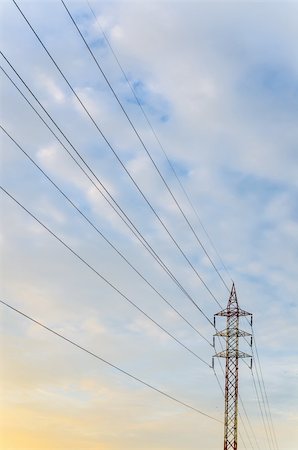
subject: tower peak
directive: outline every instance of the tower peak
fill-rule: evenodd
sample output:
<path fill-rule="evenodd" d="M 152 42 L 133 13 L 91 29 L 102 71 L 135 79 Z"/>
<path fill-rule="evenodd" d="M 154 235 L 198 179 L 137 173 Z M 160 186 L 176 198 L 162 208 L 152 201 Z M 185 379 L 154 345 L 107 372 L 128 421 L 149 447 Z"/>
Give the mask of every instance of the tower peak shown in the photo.
<path fill-rule="evenodd" d="M 227 309 L 232 309 L 239 308 L 238 303 L 237 295 L 236 292 L 235 283 L 233 282 L 231 290 L 230 295 L 228 302 Z"/>

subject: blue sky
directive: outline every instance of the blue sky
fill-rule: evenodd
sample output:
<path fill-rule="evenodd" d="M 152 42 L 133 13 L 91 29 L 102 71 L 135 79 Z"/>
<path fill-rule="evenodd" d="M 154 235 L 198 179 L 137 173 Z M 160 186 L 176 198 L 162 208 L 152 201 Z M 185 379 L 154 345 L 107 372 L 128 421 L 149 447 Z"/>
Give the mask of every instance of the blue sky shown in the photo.
<path fill-rule="evenodd" d="M 297 449 L 297 308 L 297 255 L 298 105 L 297 4 L 293 2 L 114 2 L 92 2 L 95 12 L 140 99 L 142 105 L 236 285 L 240 306 L 254 314 L 254 326 L 275 427 L 282 450 Z M 3 338 L 1 352 L 6 363 L 2 373 L 6 448 L 37 448 L 177 450 L 197 448 L 199 435 L 202 448 L 209 450 L 221 447 L 222 427 L 157 396 L 54 338 L 2 307 Z M 128 371 L 216 417 L 223 417 L 223 400 L 211 370 L 191 356 L 122 299 L 8 199 L 2 196 L 1 252 L 2 262 L 2 298 Z M 3 52 L 129 216 L 210 318 L 220 309 L 181 256 L 98 133 L 12 3 L 3 0 L 1 41 Z M 229 295 L 182 218 L 79 37 L 60 2 L 21 2 L 20 6 L 130 172 L 195 267 L 223 306 Z M 151 316 L 209 363 L 214 351 L 147 287 L 63 198 L 5 135 L 1 132 L 1 161 L 2 185 L 93 266 Z M 1 124 L 86 215 L 179 311 L 210 340 L 214 331 L 133 236 L 1 72 Z M 85 1 L 67 3 L 142 138 L 224 278 L 231 283 L 215 251 L 173 175 Z M 241 365 L 240 378 L 242 397 L 261 448 L 266 448 L 266 437 L 247 365 Z M 29 95 L 1 56 L 1 64 L 27 96 Z M 9 432 L 12 419 L 19 436 Z M 32 423 L 39 423 L 39 432 L 32 430 Z"/>

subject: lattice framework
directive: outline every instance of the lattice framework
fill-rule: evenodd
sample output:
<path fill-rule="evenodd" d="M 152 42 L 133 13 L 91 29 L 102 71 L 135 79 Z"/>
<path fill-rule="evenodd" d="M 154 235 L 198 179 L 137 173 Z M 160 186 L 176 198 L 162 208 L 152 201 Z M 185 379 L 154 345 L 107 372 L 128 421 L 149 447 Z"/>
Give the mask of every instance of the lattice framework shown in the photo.
<path fill-rule="evenodd" d="M 215 354 L 216 357 L 222 357 L 226 359 L 225 376 L 225 408 L 224 431 L 224 450 L 237 450 L 238 444 L 237 438 L 238 436 L 238 364 L 239 358 L 252 357 L 244 352 L 239 351 L 239 337 L 252 336 L 245 331 L 239 330 L 239 318 L 245 316 L 251 316 L 252 321 L 252 315 L 246 311 L 239 309 L 236 291 L 234 283 L 233 283 L 228 303 L 227 308 L 214 315 L 214 324 L 216 329 L 216 316 L 226 317 L 226 329 L 215 334 L 215 336 L 225 337 L 226 346 L 226 350 Z M 252 344 L 250 339 L 250 345 Z"/>

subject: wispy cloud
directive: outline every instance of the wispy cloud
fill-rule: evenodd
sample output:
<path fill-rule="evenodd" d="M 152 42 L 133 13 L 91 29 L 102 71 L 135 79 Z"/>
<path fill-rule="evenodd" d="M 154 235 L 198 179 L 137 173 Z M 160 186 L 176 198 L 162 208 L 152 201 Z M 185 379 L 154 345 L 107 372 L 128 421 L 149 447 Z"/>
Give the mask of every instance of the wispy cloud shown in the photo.
<path fill-rule="evenodd" d="M 297 153 L 298 91 L 297 78 L 297 4 L 265 2 L 106 2 L 92 5 L 168 155 L 198 211 L 201 218 L 236 283 L 242 307 L 254 313 L 260 355 L 273 414 L 283 450 L 293 450 L 297 447 L 295 403 L 297 298 Z M 221 447 L 222 429 L 149 392 L 4 309 L 2 355 L 6 363 L 2 376 L 6 391 L 3 417 L 8 430 L 3 440 L 7 448 L 39 448 L 176 450 L 197 448 L 197 435 L 204 450 Z M 2 241 L 3 298 L 112 362 L 213 415 L 222 414 L 223 402 L 212 373 L 157 329 L 17 207 L 3 197 Z M 2 40 L 5 53 L 89 165 L 160 256 L 210 318 L 219 309 L 123 169 L 11 3 L 2 2 Z M 225 304 L 228 295 L 153 167 L 59 2 L 36 3 L 24 2 L 20 4 L 101 129 L 154 208 L 221 303 Z M 2 184 L 91 264 L 151 316 L 210 363 L 214 351 L 178 318 L 76 212 L 6 137 L 2 135 Z M 139 270 L 207 339 L 212 340 L 212 328 L 131 233 L 2 74 L 3 124 L 29 154 Z M 138 131 L 223 276 L 227 277 L 216 253 L 181 190 L 101 34 L 86 3 L 70 1 L 69 6 Z M 241 367 L 241 391 L 262 449 L 266 447 L 265 434 L 247 366 Z M 61 135 L 70 153 L 75 154 Z"/>

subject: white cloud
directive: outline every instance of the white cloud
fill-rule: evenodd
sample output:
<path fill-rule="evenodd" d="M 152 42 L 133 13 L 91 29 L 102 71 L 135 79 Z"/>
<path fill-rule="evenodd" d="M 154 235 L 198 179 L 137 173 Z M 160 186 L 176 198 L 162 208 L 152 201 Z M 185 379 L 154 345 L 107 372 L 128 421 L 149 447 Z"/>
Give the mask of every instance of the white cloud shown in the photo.
<path fill-rule="evenodd" d="M 285 432 L 295 418 L 289 398 L 297 396 L 291 379 L 297 370 L 293 359 L 284 354 L 286 348 L 295 354 L 294 347 L 297 317 L 297 160 L 296 149 L 298 112 L 295 101 L 297 86 L 297 7 L 294 3 L 242 2 L 108 2 L 94 7 L 102 25 L 131 79 L 142 83 L 139 94 L 165 148 L 188 190 L 204 224 L 216 244 L 236 283 L 242 308 L 253 311 L 266 384 L 270 386 L 270 403 L 282 422 L 279 431 L 288 450 L 297 448 Z M 214 390 L 213 379 L 205 376 L 203 391 L 197 380 L 206 374 L 155 328 L 71 255 L 5 199 L 2 242 L 5 276 L 2 290 L 5 298 L 91 348 L 159 386 L 163 386 L 216 415 L 222 400 Z M 177 409 L 172 417 L 172 408 L 113 374 L 58 343 L 32 327 L 28 330 L 15 318 L 2 314 L 14 342 L 5 358 L 14 355 L 6 379 L 12 383 L 11 391 L 21 383 L 20 376 L 9 380 L 10 374 L 24 373 L 30 389 L 18 391 L 22 399 L 29 395 L 28 405 L 41 403 L 45 414 L 51 416 L 60 394 L 78 417 L 82 405 L 89 418 L 108 410 L 105 426 L 98 431 L 98 423 L 84 424 L 84 429 L 99 444 L 106 439 L 104 448 L 185 449 L 185 441 L 180 436 L 189 435 L 189 448 L 196 448 L 198 431 L 205 449 L 220 447 L 220 436 L 203 429 L 200 421 Z M 114 196 L 192 295 L 211 317 L 218 309 L 159 224 L 75 100 L 68 101 L 69 90 L 25 28 L 21 27 L 16 11 L 7 3 L 2 6 L 10 32 L 4 19 L 3 44 L 7 53 L 46 101 L 58 123 Z M 182 219 L 92 61 L 87 55 L 61 5 L 50 2 L 41 7 L 25 2 L 23 6 L 44 37 L 52 52 L 104 132 L 186 253 L 223 303 L 227 300 L 227 294 Z M 12 143 L 5 139 L 3 149 L 3 179 L 6 187 L 47 222 L 98 270 L 102 272 L 144 309 L 208 360 L 210 352 L 153 293 L 77 215 L 17 152 Z M 211 339 L 212 329 L 140 246 L 136 244 L 120 220 L 40 123 L 5 81 L 2 117 L 9 130 L 37 159 L 39 163 L 96 224 L 182 313 Z M 191 212 L 180 190 L 106 46 L 94 43 L 96 54 L 145 142 L 184 209 Z M 73 1 L 69 6 L 91 39 L 100 37 L 85 4 Z M 254 402 L 248 403 L 254 426 L 261 441 L 264 434 Z M 194 215 L 190 213 L 191 220 L 210 253 L 218 260 Z M 252 388 L 250 377 L 241 370 L 242 388 L 249 401 Z M 92 395 L 89 404 L 80 400 L 81 390 Z M 132 398 L 134 404 L 122 423 L 123 413 Z M 109 424 L 116 421 L 121 443 Z M 7 403 L 15 406 L 15 397 L 8 394 Z M 50 359 L 42 371 L 39 367 L 47 355 Z M 169 429 L 179 430 L 169 442 Z M 138 391 L 138 396 L 131 398 L 131 389 Z M 41 391 L 29 394 L 34 385 Z M 19 355 L 22 342 L 27 351 Z"/>
<path fill-rule="evenodd" d="M 47 92 L 50 99 L 59 104 L 61 104 L 65 103 L 66 97 L 65 93 L 62 90 L 57 84 L 54 79 L 50 78 L 47 74 L 43 73 L 39 73 L 41 74 L 38 74 L 38 80 L 41 87 L 45 89 Z"/>

